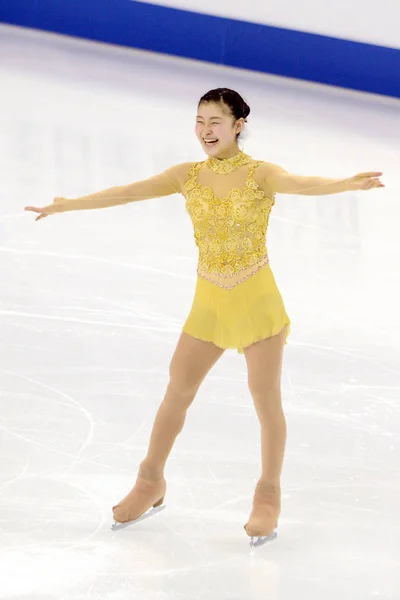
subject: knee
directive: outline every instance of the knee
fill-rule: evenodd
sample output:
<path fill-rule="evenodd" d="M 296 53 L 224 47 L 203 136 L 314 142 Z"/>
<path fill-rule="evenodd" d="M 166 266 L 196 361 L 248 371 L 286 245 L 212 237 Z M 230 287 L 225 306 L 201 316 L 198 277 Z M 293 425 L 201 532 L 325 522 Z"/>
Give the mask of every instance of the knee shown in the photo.
<path fill-rule="evenodd" d="M 248 382 L 249 389 L 252 396 L 254 400 L 258 399 L 262 399 L 266 400 L 268 399 L 272 401 L 280 396 L 281 392 L 281 383 L 279 378 L 263 377 L 256 377 L 258 378 L 249 377 Z"/>
<path fill-rule="evenodd" d="M 261 381 L 259 380 L 255 381 L 249 380 L 248 384 L 254 403 L 258 406 L 262 407 L 266 410 L 276 408 L 276 406 L 281 404 L 281 388 L 279 380 L 273 381 L 275 380 Z"/>
<path fill-rule="evenodd" d="M 172 373 L 170 373 L 170 377 L 164 402 L 171 407 L 181 410 L 187 410 L 193 401 L 199 386 L 199 385 L 181 377 L 177 377 Z"/>

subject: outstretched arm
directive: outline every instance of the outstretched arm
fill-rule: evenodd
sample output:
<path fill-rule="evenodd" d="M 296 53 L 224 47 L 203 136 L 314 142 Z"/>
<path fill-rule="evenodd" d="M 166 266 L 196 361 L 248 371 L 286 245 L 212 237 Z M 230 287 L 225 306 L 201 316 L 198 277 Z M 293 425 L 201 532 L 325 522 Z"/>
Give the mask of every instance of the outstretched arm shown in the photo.
<path fill-rule="evenodd" d="M 171 195 L 177 193 L 181 193 L 182 183 L 190 167 L 190 164 L 184 163 L 171 168 L 160 174 L 147 179 L 123 186 L 114 187 L 88 195 L 72 199 L 61 197 L 55 198 L 53 203 L 43 208 L 26 207 L 25 210 L 39 213 L 38 220 L 52 214 L 70 211 L 106 208 L 126 204 L 131 202 Z"/>
<path fill-rule="evenodd" d="M 384 187 L 379 178 L 382 174 L 381 172 L 370 172 L 362 173 L 352 177 L 344 179 L 333 179 L 318 177 L 297 176 L 289 173 L 280 167 L 268 163 L 264 163 L 264 177 L 267 187 L 271 188 L 275 193 L 287 194 L 310 195 L 325 195 L 357 190 L 368 190 L 373 188 Z"/>

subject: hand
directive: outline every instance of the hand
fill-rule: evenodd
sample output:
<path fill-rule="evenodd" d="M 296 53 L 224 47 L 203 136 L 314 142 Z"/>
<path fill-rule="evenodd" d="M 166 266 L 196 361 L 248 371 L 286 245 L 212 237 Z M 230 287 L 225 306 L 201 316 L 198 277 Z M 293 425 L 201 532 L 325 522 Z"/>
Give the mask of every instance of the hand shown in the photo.
<path fill-rule="evenodd" d="M 368 172 L 364 173 L 361 173 L 349 179 L 349 190 L 368 190 L 376 188 L 385 187 L 379 178 L 384 173 L 380 172 Z"/>
<path fill-rule="evenodd" d="M 40 215 L 34 221 L 38 221 L 44 218 L 57 212 L 62 212 L 59 210 L 61 207 L 55 205 L 65 199 L 62 197 L 56 197 L 53 202 L 54 203 L 43 208 L 33 207 L 31 206 L 25 207 L 24 211 L 31 211 Z"/>

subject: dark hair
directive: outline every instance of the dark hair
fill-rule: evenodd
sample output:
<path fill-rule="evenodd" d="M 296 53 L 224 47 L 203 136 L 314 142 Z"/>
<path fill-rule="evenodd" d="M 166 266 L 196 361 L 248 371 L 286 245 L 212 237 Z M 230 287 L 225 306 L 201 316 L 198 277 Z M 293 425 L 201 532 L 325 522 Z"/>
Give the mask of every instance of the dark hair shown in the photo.
<path fill-rule="evenodd" d="M 199 101 L 199 106 L 203 103 L 209 103 L 213 102 L 218 103 L 222 103 L 228 107 L 233 117 L 237 120 L 241 118 L 245 119 L 245 122 L 250 112 L 250 108 L 243 98 L 236 91 L 226 88 L 217 88 L 206 93 Z"/>

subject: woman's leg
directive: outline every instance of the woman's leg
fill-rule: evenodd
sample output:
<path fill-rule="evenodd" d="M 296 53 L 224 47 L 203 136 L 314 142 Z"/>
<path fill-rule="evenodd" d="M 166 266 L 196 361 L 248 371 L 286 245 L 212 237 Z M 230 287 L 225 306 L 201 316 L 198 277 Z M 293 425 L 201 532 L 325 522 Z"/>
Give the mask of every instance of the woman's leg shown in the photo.
<path fill-rule="evenodd" d="M 169 371 L 170 378 L 164 398 L 157 412 L 152 431 L 147 455 L 141 464 L 138 479 L 133 490 L 113 509 L 115 520 L 121 522 L 129 521 L 137 518 L 152 506 L 162 501 L 166 487 L 164 477 L 164 470 L 166 462 L 177 436 L 183 428 L 187 411 L 206 375 L 224 352 L 213 344 L 196 339 L 182 332 L 171 362 Z"/>
<path fill-rule="evenodd" d="M 280 480 L 284 456 L 286 440 L 286 422 L 282 407 L 281 394 L 281 378 L 283 351 L 285 342 L 286 330 L 283 330 L 280 334 L 254 344 L 244 350 L 248 371 L 248 383 L 260 425 L 261 433 L 261 458 L 262 472 L 255 491 L 253 509 L 248 522 L 245 527 L 249 536 L 266 536 L 272 533 L 276 526 L 280 511 Z"/>

